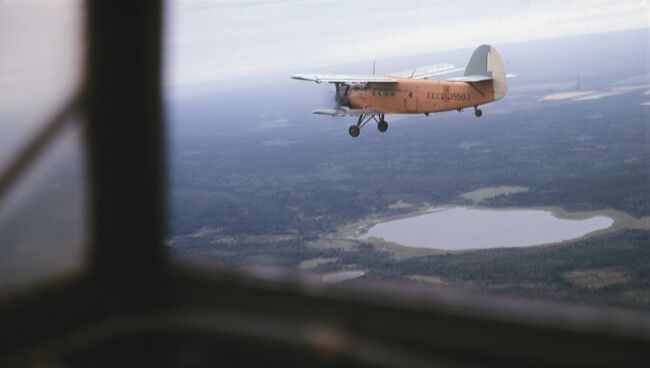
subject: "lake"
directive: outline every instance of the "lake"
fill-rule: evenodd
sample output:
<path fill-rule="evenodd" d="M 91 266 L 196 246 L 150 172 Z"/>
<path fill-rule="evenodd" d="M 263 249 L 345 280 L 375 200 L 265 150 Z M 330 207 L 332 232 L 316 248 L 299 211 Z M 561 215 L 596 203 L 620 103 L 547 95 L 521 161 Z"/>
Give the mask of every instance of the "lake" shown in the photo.
<path fill-rule="evenodd" d="M 498 247 L 520 247 L 552 243 L 577 238 L 592 232 L 613 226 L 614 220 L 606 216 L 596 216 L 585 219 L 566 219 L 558 218 L 551 211 L 536 209 L 512 209 L 504 210 L 455 207 L 451 208 L 432 208 L 424 214 L 406 218 L 378 223 L 371 227 L 366 234 L 361 235 L 358 239 L 366 239 L 373 237 L 411 247 L 453 250 L 493 248 Z"/>

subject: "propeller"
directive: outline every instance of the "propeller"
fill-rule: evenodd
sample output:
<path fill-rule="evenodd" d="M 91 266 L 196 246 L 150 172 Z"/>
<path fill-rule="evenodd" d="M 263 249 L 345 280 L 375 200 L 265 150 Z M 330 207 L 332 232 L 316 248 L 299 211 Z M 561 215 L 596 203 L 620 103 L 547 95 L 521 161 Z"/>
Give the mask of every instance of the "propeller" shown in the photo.
<path fill-rule="evenodd" d="M 333 109 L 340 109 L 340 107 L 337 96 L 336 91 L 336 89 L 329 85 L 327 85 L 326 89 L 323 90 L 323 97 L 322 106 L 326 106 Z"/>
<path fill-rule="evenodd" d="M 326 105 L 330 105 L 333 109 L 340 110 L 344 107 L 349 107 L 349 102 L 348 95 L 349 89 L 353 87 L 345 83 L 337 82 L 335 85 L 335 90 L 328 89 L 327 96 L 327 101 Z M 373 60 L 372 67 L 372 75 L 375 75 L 376 69 L 376 62 L 377 61 Z M 333 106 L 330 102 L 334 101 Z"/>
<path fill-rule="evenodd" d="M 328 88 L 324 98 L 326 98 L 324 105 L 329 106 L 333 109 L 340 110 L 348 106 L 348 101 L 347 92 L 350 87 L 349 85 L 342 83 L 335 83 L 335 88 Z"/>
<path fill-rule="evenodd" d="M 344 106 L 349 106 L 348 96 L 348 92 L 351 87 L 350 85 L 343 83 L 336 83 L 335 98 L 337 109 L 341 109 L 343 105 Z"/>

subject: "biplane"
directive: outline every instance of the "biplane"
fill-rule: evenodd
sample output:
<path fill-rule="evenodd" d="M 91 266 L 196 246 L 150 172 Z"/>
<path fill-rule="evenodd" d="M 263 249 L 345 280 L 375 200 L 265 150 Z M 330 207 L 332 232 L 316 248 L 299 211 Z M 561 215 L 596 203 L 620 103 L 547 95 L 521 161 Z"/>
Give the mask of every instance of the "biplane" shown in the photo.
<path fill-rule="evenodd" d="M 433 78 L 446 74 L 464 70 L 454 65 L 446 63 L 416 68 L 402 72 L 379 75 L 310 74 L 294 74 L 292 79 L 311 81 L 318 83 L 325 82 L 335 84 L 335 108 L 314 110 L 315 114 L 335 116 L 357 116 L 357 123 L 349 127 L 349 135 L 356 138 L 364 126 L 370 122 L 375 122 L 379 131 L 384 133 L 389 128 L 384 116 L 388 114 L 423 114 L 427 116 L 431 113 L 455 110 L 461 111 L 466 108 L 473 108 L 476 117 L 483 116 L 479 106 L 501 99 L 507 94 L 506 76 L 502 61 L 496 49 L 489 45 L 481 45 L 474 51 L 462 76 L 443 80 Z"/>

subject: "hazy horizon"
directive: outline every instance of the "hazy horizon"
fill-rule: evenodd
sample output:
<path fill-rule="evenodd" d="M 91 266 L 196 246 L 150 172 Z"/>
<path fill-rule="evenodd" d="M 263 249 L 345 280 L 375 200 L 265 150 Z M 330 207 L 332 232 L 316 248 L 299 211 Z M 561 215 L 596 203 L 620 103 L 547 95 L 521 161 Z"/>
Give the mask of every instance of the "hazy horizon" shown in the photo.
<path fill-rule="evenodd" d="M 520 2 L 500 1 L 487 3 L 465 0 L 451 4 L 414 1 L 395 7 L 393 2 L 345 2 L 326 0 L 307 2 L 276 1 L 266 2 L 168 2 L 166 7 L 165 84 L 172 87 L 236 79 L 243 77 L 298 69 L 303 70 L 339 64 L 383 59 L 476 47 L 481 43 L 497 44 L 644 28 L 649 26 L 647 3 L 635 1 L 584 1 Z M 458 8 L 466 9 L 460 14 Z"/>

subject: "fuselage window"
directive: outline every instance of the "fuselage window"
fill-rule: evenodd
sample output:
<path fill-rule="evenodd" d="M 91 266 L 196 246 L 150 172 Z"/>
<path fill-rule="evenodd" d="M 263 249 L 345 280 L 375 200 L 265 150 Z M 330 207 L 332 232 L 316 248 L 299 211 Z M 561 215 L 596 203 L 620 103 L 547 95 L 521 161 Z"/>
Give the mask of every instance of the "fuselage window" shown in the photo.
<path fill-rule="evenodd" d="M 410 96 L 408 97 L 413 97 L 413 92 L 411 91 L 409 91 L 408 95 Z"/>

